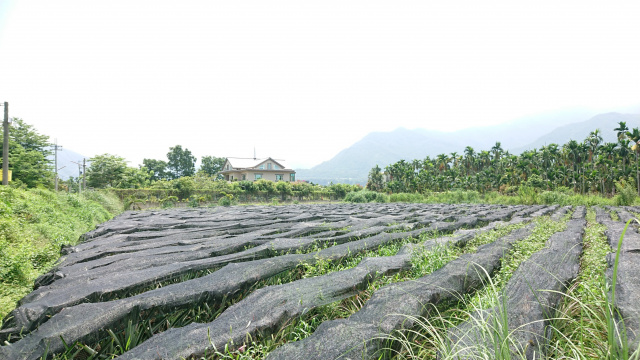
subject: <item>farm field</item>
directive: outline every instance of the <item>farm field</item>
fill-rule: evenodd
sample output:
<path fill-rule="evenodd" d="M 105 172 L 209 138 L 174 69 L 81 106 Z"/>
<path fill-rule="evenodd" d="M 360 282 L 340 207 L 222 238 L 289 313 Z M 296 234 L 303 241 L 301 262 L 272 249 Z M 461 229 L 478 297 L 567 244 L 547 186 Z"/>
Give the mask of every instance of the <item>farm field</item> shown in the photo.
<path fill-rule="evenodd" d="M 57 267 L 37 279 L 34 289 L 4 321 L 0 334 L 0 359 L 76 358 L 163 359 L 201 358 L 214 359 L 269 359 L 568 358 L 601 358 L 627 356 L 637 349 L 640 309 L 636 300 L 640 294 L 640 235 L 632 225 L 624 234 L 617 263 L 615 253 L 628 221 L 640 213 L 639 207 L 576 207 L 512 205 L 371 203 L 225 207 L 127 212 L 85 234 L 83 243 L 65 248 Z"/>

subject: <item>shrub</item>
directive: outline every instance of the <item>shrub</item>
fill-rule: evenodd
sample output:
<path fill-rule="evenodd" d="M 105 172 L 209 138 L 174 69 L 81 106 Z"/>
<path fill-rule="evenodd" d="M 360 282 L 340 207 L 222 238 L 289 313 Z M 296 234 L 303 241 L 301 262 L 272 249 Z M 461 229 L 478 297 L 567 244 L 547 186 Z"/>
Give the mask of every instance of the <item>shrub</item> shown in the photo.
<path fill-rule="evenodd" d="M 518 194 L 520 201 L 521 204 L 531 205 L 539 203 L 538 202 L 538 198 L 537 193 L 535 188 L 530 186 L 520 186 L 518 190 Z"/>
<path fill-rule="evenodd" d="M 189 198 L 188 206 L 191 207 L 196 208 L 200 206 L 200 201 L 204 199 L 201 197 L 195 196 L 191 196 L 193 197 Z"/>
<path fill-rule="evenodd" d="M 531 174 L 526 182 L 526 186 L 531 187 L 537 189 L 542 189 L 546 187 L 545 181 L 537 174 Z"/>
<path fill-rule="evenodd" d="M 389 202 L 389 196 L 384 194 L 372 191 L 366 190 L 359 190 L 361 191 L 352 192 L 348 192 L 344 200 L 345 202 L 358 203 L 364 203 L 373 202 L 384 203 Z"/>
<path fill-rule="evenodd" d="M 162 208 L 170 208 L 175 206 L 175 204 L 178 200 L 179 199 L 175 196 L 167 196 L 167 197 L 163 199 L 160 201 L 161 203 Z"/>
<path fill-rule="evenodd" d="M 477 191 L 467 190 L 468 191 L 462 190 L 456 190 L 451 192 L 450 193 L 451 199 L 447 202 L 458 203 L 465 203 L 480 202 L 480 195 Z"/>
<path fill-rule="evenodd" d="M 633 181 L 626 181 L 624 178 L 619 181 L 615 182 L 616 189 L 618 194 L 614 197 L 615 204 L 619 206 L 628 206 L 633 204 L 636 198 L 637 194 Z"/>
<path fill-rule="evenodd" d="M 541 193 L 538 197 L 540 203 L 548 205 L 554 204 L 563 205 L 569 205 L 569 195 L 561 192 L 555 191 L 546 191 Z"/>
<path fill-rule="evenodd" d="M 389 197 L 389 201 L 392 202 L 397 202 L 416 203 L 423 202 L 425 199 L 423 195 L 422 194 L 414 193 L 400 193 L 396 194 L 391 194 Z"/>
<path fill-rule="evenodd" d="M 221 206 L 228 206 L 235 205 L 237 202 L 232 194 L 226 194 L 222 193 L 225 195 L 218 200 L 218 205 Z"/>

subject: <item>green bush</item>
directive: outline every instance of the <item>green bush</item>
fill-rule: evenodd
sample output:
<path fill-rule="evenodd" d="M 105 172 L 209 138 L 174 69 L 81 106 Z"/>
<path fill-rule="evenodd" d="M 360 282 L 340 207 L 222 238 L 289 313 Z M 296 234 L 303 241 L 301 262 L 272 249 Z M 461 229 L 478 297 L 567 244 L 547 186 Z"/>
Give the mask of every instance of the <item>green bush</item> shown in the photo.
<path fill-rule="evenodd" d="M 565 205 L 569 205 L 570 196 L 562 192 L 554 191 L 546 191 L 539 194 L 538 199 L 541 204 L 551 205 L 552 204 Z"/>
<path fill-rule="evenodd" d="M 362 190 L 354 192 L 349 192 L 344 199 L 345 202 L 358 203 L 367 203 L 371 202 L 384 203 L 389 202 L 389 196 L 385 194 L 367 190 Z"/>
<path fill-rule="evenodd" d="M 518 190 L 518 195 L 521 204 L 530 205 L 537 204 L 538 202 L 538 198 L 536 188 L 535 188 L 531 186 L 520 186 Z"/>
<path fill-rule="evenodd" d="M 189 198 L 188 205 L 190 207 L 196 208 L 200 206 L 201 198 L 196 196 L 191 196 L 193 197 Z"/>
<path fill-rule="evenodd" d="M 237 202 L 232 194 L 224 194 L 218 201 L 218 205 L 221 206 L 228 206 L 235 205 Z"/>
<path fill-rule="evenodd" d="M 165 209 L 174 207 L 177 201 L 178 201 L 178 197 L 176 196 L 167 196 L 167 197 L 160 200 L 162 209 Z"/>
<path fill-rule="evenodd" d="M 637 194 L 635 186 L 633 181 L 626 181 L 624 178 L 619 181 L 615 182 L 615 186 L 617 191 L 617 194 L 614 199 L 615 204 L 619 206 L 627 206 L 632 205 L 635 201 Z"/>
<path fill-rule="evenodd" d="M 396 194 L 391 194 L 389 197 L 389 202 L 393 202 L 419 203 L 422 202 L 426 199 L 425 198 L 422 194 L 416 193 L 400 193 Z"/>
<path fill-rule="evenodd" d="M 537 189 L 542 189 L 546 188 L 546 184 L 545 182 L 540 175 L 536 174 L 531 174 L 526 182 L 526 186 L 531 187 Z"/>
<path fill-rule="evenodd" d="M 479 202 L 481 198 L 481 194 L 476 191 L 468 190 L 456 190 L 449 193 L 451 197 L 447 202 L 458 203 L 472 203 Z"/>

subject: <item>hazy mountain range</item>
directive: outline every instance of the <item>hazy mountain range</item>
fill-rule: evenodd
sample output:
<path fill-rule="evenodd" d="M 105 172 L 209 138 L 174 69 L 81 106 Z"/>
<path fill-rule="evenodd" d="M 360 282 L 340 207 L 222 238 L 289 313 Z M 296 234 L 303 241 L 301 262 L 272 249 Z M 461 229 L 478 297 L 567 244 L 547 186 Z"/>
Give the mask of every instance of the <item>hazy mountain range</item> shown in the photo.
<path fill-rule="evenodd" d="M 472 128 L 451 132 L 399 128 L 389 132 L 372 132 L 351 146 L 343 150 L 331 159 L 309 169 L 296 169 L 297 179 L 310 181 L 318 184 L 339 183 L 358 183 L 364 186 L 369 171 L 377 164 L 382 168 L 399 160 L 423 159 L 427 156 L 433 157 L 442 153 L 450 154 L 455 151 L 462 156 L 465 146 L 472 146 L 476 152 L 490 149 L 497 141 L 501 143 L 502 148 L 514 154 L 519 154 L 523 151 L 554 143 L 561 145 L 571 140 L 583 141 L 592 130 L 601 129 L 604 142 L 616 142 L 616 135 L 614 131 L 620 121 L 625 121 L 629 128 L 640 127 L 640 114 L 625 114 L 613 112 L 595 115 L 586 110 L 572 109 L 560 113 L 556 112 L 523 118 L 507 123 L 494 126 Z M 89 158 L 69 149 L 62 149 L 58 154 L 59 177 L 64 180 L 72 176 L 78 177 L 78 165 L 72 162 L 82 162 L 83 158 Z"/>
<path fill-rule="evenodd" d="M 625 121 L 629 128 L 640 127 L 640 115 L 636 114 L 608 113 L 595 115 L 583 110 L 569 110 L 562 113 L 545 114 L 519 119 L 515 121 L 495 126 L 473 128 L 452 132 L 429 131 L 424 129 L 409 130 L 402 127 L 390 132 L 373 132 L 351 146 L 343 150 L 334 157 L 310 169 L 296 169 L 297 179 L 310 181 L 318 184 L 337 183 L 357 183 L 365 185 L 369 170 L 377 164 L 382 168 L 401 159 L 409 160 L 423 159 L 427 156 L 433 157 L 439 154 L 456 152 L 462 154 L 466 146 L 471 146 L 477 152 L 490 149 L 496 142 L 500 142 L 503 149 L 517 155 L 523 151 L 554 143 L 561 145 L 571 140 L 582 142 L 592 130 L 600 129 L 605 142 L 617 142 L 614 130 L 620 121 Z"/>

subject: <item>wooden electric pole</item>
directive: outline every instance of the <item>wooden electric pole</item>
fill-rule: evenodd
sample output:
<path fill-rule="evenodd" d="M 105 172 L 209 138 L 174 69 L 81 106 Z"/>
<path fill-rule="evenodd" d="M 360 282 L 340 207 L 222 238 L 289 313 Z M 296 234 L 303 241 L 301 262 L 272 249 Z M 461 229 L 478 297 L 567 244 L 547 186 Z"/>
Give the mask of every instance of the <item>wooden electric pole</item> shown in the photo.
<path fill-rule="evenodd" d="M 83 179 L 83 187 L 86 191 L 86 158 L 83 158 L 83 175 L 82 173 Z"/>
<path fill-rule="evenodd" d="M 54 162 L 55 170 L 55 190 L 57 193 L 58 189 L 58 181 L 59 183 L 58 170 L 59 170 L 57 164 L 57 152 L 62 149 L 62 146 L 60 146 L 57 144 L 57 140 L 56 138 L 54 145 L 54 149 L 55 157 L 54 155 L 55 163 Z"/>
<path fill-rule="evenodd" d="M 8 102 L 4 102 L 4 116 L 3 127 L 4 131 L 3 134 L 3 158 L 2 181 L 2 185 L 8 185 L 9 175 L 8 170 L 9 140 L 9 129 L 8 106 Z"/>
<path fill-rule="evenodd" d="M 79 186 L 78 193 L 81 194 L 82 192 L 82 185 L 80 177 L 82 176 L 82 172 L 81 168 L 82 164 L 78 162 L 72 161 L 71 162 L 78 165 L 78 170 L 79 174 L 78 179 L 78 188 Z"/>

